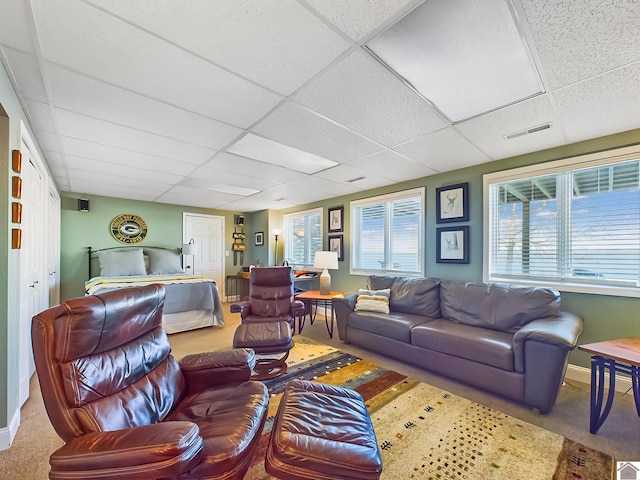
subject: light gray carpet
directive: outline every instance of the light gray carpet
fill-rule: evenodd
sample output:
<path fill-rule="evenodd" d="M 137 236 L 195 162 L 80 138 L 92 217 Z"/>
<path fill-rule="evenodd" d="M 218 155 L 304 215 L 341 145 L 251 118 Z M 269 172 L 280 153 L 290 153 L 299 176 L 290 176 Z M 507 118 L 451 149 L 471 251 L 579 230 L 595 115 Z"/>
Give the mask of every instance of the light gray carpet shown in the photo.
<path fill-rule="evenodd" d="M 640 461 L 640 418 L 636 415 L 632 393 L 616 396 L 611 414 L 596 436 L 589 433 L 589 386 L 578 382 L 568 382 L 562 387 L 558 401 L 550 414 L 541 415 L 520 405 L 447 379 L 387 358 L 373 352 L 340 342 L 335 331 L 333 340 L 329 338 L 324 320 L 319 319 L 312 325 L 306 324 L 302 335 L 336 347 L 379 365 L 513 416 L 609 454 L 618 460 Z M 37 380 L 34 376 L 29 400 L 24 405 L 21 412 L 21 425 L 11 448 L 0 453 L 0 479 L 23 480 L 44 480 L 48 478 L 48 456 L 63 443 L 55 433 L 45 412 Z M 174 356 L 178 359 L 189 353 L 201 352 L 231 346 L 234 331 L 239 321 L 239 315 L 230 313 L 225 303 L 226 327 L 213 327 L 170 335 Z"/>

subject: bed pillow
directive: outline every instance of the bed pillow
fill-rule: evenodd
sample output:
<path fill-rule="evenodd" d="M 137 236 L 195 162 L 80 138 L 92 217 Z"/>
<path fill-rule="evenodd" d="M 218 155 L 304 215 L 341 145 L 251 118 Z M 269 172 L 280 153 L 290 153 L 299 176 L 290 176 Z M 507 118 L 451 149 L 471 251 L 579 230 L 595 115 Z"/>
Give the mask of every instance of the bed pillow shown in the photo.
<path fill-rule="evenodd" d="M 125 251 L 105 251 L 99 252 L 100 275 L 105 277 L 118 276 L 127 276 L 146 275 L 143 253 L 142 249 L 136 249 Z"/>
<path fill-rule="evenodd" d="M 355 309 L 357 311 L 371 311 L 381 313 L 389 313 L 389 307 L 390 289 L 374 290 L 359 289 Z"/>
<path fill-rule="evenodd" d="M 149 258 L 149 275 L 180 274 L 184 273 L 183 267 L 182 269 L 180 254 L 178 250 L 148 249 L 144 249 Z"/>

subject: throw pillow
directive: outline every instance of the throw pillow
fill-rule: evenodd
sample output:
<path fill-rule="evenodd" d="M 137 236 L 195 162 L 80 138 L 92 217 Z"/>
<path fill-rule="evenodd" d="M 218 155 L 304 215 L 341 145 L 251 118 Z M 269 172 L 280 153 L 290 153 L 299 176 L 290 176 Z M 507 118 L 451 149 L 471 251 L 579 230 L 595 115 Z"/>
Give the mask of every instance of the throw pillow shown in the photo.
<path fill-rule="evenodd" d="M 149 258 L 149 274 L 152 275 L 179 274 L 184 274 L 184 271 L 182 267 L 180 254 L 178 250 L 166 250 L 149 248 L 144 250 Z"/>
<path fill-rule="evenodd" d="M 146 275 L 142 248 L 126 251 L 103 251 L 99 252 L 100 275 L 104 277 L 119 276 L 129 276 Z"/>
<path fill-rule="evenodd" d="M 381 313 L 389 313 L 389 307 L 390 289 L 374 290 L 359 289 L 355 309 L 357 311 L 371 311 Z"/>

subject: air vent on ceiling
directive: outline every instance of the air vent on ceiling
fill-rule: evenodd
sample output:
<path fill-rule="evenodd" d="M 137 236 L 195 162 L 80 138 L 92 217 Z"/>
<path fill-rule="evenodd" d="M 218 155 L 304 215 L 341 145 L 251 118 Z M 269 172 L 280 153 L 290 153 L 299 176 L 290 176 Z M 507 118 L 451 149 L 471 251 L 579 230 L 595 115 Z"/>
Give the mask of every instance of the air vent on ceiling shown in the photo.
<path fill-rule="evenodd" d="M 515 132 L 502 136 L 507 140 L 534 133 L 548 129 L 550 129 L 552 125 L 551 123 L 547 123 L 541 125 L 523 130 Z"/>
<path fill-rule="evenodd" d="M 347 183 L 351 183 L 356 182 L 362 180 L 366 178 L 365 176 L 362 176 L 347 180 Z"/>

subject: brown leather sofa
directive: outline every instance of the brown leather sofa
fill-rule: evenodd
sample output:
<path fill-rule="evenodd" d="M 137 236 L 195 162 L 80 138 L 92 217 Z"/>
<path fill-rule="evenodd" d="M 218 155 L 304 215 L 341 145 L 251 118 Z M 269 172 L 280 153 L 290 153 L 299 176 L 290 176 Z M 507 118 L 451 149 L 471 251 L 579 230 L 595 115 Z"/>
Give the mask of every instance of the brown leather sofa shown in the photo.
<path fill-rule="evenodd" d="M 268 267 L 252 268 L 250 275 L 249 300 L 245 303 L 230 305 L 231 312 L 241 314 L 241 323 L 269 323 L 285 321 L 289 324 L 294 333 L 296 320 L 300 320 L 305 311 L 305 307 L 302 302 L 294 299 L 294 279 L 291 267 L 285 267 Z"/>
<path fill-rule="evenodd" d="M 36 367 L 46 409 L 56 431 L 66 443 L 50 456 L 51 479 L 157 479 L 242 479 L 249 467 L 252 455 L 259 442 L 268 410 L 268 391 L 262 382 L 249 381 L 256 355 L 249 349 L 231 349 L 187 356 L 178 363 L 172 356 L 169 341 L 161 325 L 165 291 L 161 284 L 72 299 L 33 317 L 32 336 Z"/>
<path fill-rule="evenodd" d="M 542 413 L 550 411 L 556 401 L 565 373 L 570 351 L 574 349 L 583 327 L 583 319 L 575 314 L 560 311 L 560 295 L 555 289 L 536 287 L 523 287 L 501 284 L 465 282 L 425 278 L 370 276 L 366 287 L 371 290 L 390 290 L 389 313 L 357 310 L 356 306 L 358 293 L 354 292 L 333 300 L 339 336 L 342 341 L 361 346 L 504 396 L 538 409 Z"/>

